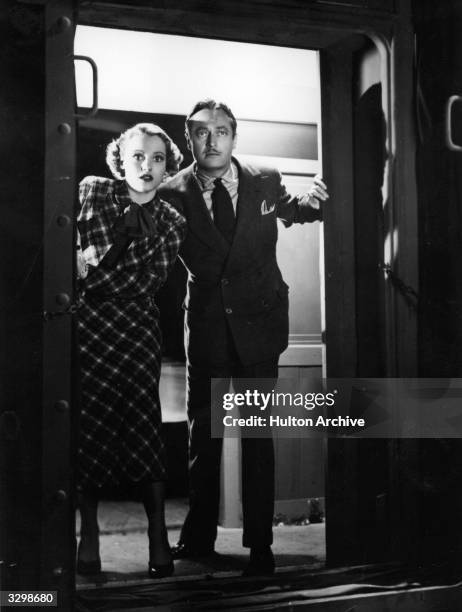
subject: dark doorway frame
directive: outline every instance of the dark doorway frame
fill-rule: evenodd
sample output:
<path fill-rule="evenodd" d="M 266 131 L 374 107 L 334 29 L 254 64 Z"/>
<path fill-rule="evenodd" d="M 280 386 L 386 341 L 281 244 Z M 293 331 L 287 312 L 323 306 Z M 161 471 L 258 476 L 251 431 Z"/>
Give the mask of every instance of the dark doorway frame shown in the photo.
<path fill-rule="evenodd" d="M 387 59 L 387 115 L 389 119 L 390 189 L 389 224 L 394 232 L 399 231 L 399 249 L 391 253 L 390 265 L 408 285 L 417 286 L 417 207 L 414 168 L 414 141 L 412 115 L 413 44 L 409 0 L 383 3 L 383 8 L 373 2 L 332 3 L 327 0 L 304 3 L 297 0 L 288 0 L 284 6 L 270 0 L 201 2 L 193 1 L 185 8 L 183 2 L 149 2 L 139 0 L 136 4 L 103 1 L 78 3 L 78 23 L 92 25 L 305 48 L 321 50 L 321 61 L 328 61 L 334 45 L 355 35 L 367 36 L 379 45 Z M 71 442 L 72 420 L 69 408 L 72 383 L 69 377 L 71 324 L 65 324 L 57 345 L 54 323 L 49 325 L 44 344 L 43 369 L 55 374 L 44 378 L 43 402 L 46 408 L 42 422 L 42 443 L 43 513 L 54 495 L 63 506 L 59 514 L 59 527 L 55 513 L 50 515 L 41 543 L 41 557 L 47 560 L 43 567 L 41 584 L 49 584 L 66 575 L 65 587 L 72 590 L 73 542 L 59 549 L 51 536 L 53 532 L 72 540 L 71 469 Z M 344 194 L 342 204 L 329 209 L 325 218 L 325 243 L 330 245 L 325 260 L 327 374 L 331 376 L 354 376 L 356 335 L 354 320 L 354 291 L 350 283 L 355 268 L 350 248 L 353 238 L 349 203 L 352 197 L 352 185 L 345 187 L 345 181 L 351 181 L 346 171 L 339 177 L 336 171 L 345 154 L 336 148 L 336 136 L 323 117 L 323 151 L 325 174 L 333 194 Z M 62 68 L 66 75 L 72 74 L 72 52 L 66 44 L 61 50 L 55 36 L 61 29 L 71 35 L 74 24 L 73 4 L 52 2 L 32 2 L 45 5 L 47 41 L 46 60 L 47 74 L 51 75 L 47 91 L 47 168 L 52 168 L 59 156 L 69 164 L 73 149 L 74 119 L 69 110 L 72 106 L 73 86 L 58 77 Z M 417 322 L 405 301 L 388 285 L 387 323 L 390 341 L 387 350 L 387 376 L 411 376 L 416 374 L 417 352 L 416 342 Z M 46 239 L 43 284 L 47 292 L 44 297 L 45 309 L 50 312 L 67 310 L 72 302 L 72 287 L 67 286 L 72 276 L 64 252 L 72 262 L 73 236 L 70 228 Z M 46 212 L 59 229 L 68 227 L 63 217 L 69 208 L 59 209 L 63 197 L 69 198 L 73 176 L 58 166 L 57 175 L 46 173 Z M 52 187 L 53 183 L 67 185 L 68 193 Z M 56 387 L 56 378 L 66 381 L 66 388 Z M 55 96 L 53 86 L 63 89 L 63 97 Z M 66 358 L 59 361 L 57 357 L 63 350 Z"/>

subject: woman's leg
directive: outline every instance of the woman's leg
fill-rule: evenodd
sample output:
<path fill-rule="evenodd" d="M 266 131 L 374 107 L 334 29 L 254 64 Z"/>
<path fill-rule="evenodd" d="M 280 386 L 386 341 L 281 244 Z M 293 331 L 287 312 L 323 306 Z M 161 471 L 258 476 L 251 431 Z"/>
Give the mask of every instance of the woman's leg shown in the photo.
<path fill-rule="evenodd" d="M 99 561 L 100 557 L 99 550 L 99 528 L 97 518 L 97 514 L 98 500 L 95 494 L 85 491 L 78 492 L 78 505 L 81 518 L 80 541 L 78 549 L 78 561 L 85 563 L 90 563 L 95 561 Z"/>
<path fill-rule="evenodd" d="M 163 481 L 155 481 L 144 486 L 142 490 L 142 498 L 148 521 L 149 551 L 149 561 L 150 565 L 156 566 L 168 564 L 172 560 L 165 521 L 165 511 L 164 507 L 165 493 L 165 486 Z"/>

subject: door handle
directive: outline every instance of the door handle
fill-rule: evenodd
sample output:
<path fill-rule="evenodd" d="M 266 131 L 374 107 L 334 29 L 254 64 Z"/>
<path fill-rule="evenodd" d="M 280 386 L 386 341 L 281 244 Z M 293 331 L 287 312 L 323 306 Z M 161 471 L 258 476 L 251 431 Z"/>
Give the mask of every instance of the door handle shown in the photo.
<path fill-rule="evenodd" d="M 462 102 L 462 96 L 456 95 L 451 95 L 446 103 L 445 122 L 445 139 L 447 147 L 450 151 L 461 152 L 462 150 L 462 146 L 458 145 L 453 141 L 452 134 L 452 108 L 455 102 Z"/>
<path fill-rule="evenodd" d="M 93 90 L 92 105 L 90 109 L 87 113 L 76 113 L 75 116 L 77 120 L 87 119 L 95 116 L 98 110 L 98 73 L 97 66 L 94 60 L 88 56 L 82 55 L 74 55 L 73 58 L 74 60 L 85 61 L 89 63 L 92 70 Z"/>

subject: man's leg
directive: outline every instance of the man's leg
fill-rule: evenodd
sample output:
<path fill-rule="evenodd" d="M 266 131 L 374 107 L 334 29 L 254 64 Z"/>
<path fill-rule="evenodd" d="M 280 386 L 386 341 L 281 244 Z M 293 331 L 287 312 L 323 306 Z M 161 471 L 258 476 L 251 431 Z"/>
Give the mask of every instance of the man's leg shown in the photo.
<path fill-rule="evenodd" d="M 273 540 L 272 527 L 274 512 L 274 453 L 273 440 L 269 438 L 243 438 L 242 443 L 242 496 L 244 525 L 243 536 L 243 547 L 260 548 L 271 546 Z"/>
<path fill-rule="evenodd" d="M 242 451 L 242 494 L 244 527 L 243 532 L 243 546 L 251 548 L 251 561 L 246 571 L 247 575 L 271 574 L 274 569 L 274 561 L 270 548 L 273 540 L 272 525 L 274 510 L 274 447 L 270 427 L 261 430 L 262 437 L 246 437 L 246 431 L 242 431 L 243 436 L 241 441 Z M 232 374 L 237 377 L 242 378 L 262 379 L 258 386 L 259 391 L 269 393 L 274 389 L 278 374 L 278 358 L 248 367 L 240 366 Z M 264 414 L 260 412 L 257 416 L 269 417 L 269 408 Z M 253 411 L 246 407 L 246 414 L 250 415 Z M 251 433 L 261 433 L 252 428 Z"/>
<path fill-rule="evenodd" d="M 211 377 L 221 377 L 225 375 L 227 369 L 205 369 L 188 365 L 187 380 L 189 435 L 189 511 L 182 529 L 178 546 L 173 551 L 175 558 L 205 555 L 213 551 L 216 538 L 219 507 L 220 487 L 220 470 L 222 446 L 222 438 L 211 438 L 211 407 L 210 403 L 211 389 Z"/>

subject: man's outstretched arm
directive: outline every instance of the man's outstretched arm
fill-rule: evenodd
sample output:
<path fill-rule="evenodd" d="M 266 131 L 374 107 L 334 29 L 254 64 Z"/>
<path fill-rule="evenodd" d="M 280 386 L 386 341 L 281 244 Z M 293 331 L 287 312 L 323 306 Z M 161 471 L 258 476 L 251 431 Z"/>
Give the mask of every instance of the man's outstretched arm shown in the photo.
<path fill-rule="evenodd" d="M 302 223 L 322 220 L 322 205 L 329 197 L 326 185 L 320 176 L 316 175 L 313 180 L 313 184 L 305 195 L 292 196 L 288 194 L 284 185 L 280 181 L 280 195 L 277 210 L 277 215 L 287 227 L 295 223 Z"/>

